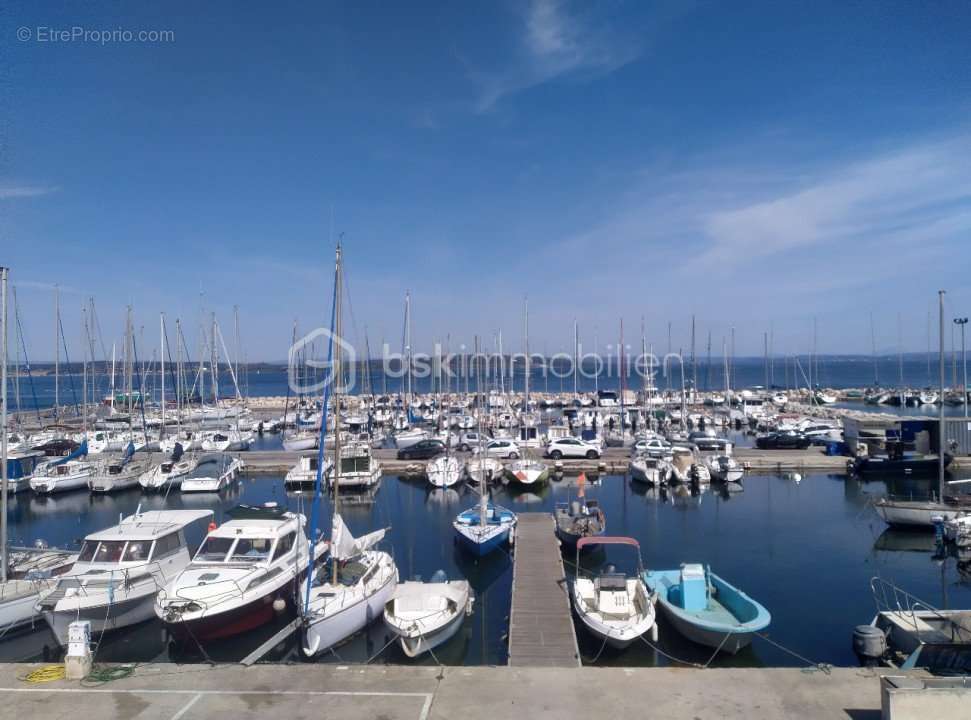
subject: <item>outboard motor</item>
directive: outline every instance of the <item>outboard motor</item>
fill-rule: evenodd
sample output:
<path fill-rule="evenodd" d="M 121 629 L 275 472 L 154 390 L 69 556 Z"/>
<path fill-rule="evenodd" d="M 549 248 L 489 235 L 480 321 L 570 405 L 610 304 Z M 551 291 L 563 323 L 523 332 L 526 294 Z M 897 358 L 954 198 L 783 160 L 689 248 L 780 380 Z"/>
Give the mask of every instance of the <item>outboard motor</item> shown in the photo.
<path fill-rule="evenodd" d="M 853 635 L 853 649 L 863 667 L 873 667 L 879 665 L 881 660 L 887 652 L 887 639 L 883 631 L 872 625 L 859 625 L 854 628 Z"/>

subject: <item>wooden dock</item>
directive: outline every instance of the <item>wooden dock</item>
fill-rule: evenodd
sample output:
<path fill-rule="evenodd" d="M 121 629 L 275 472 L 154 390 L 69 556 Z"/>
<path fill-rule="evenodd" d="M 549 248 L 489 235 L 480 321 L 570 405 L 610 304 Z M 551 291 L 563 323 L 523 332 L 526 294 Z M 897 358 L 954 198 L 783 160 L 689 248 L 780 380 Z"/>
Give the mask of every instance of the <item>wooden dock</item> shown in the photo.
<path fill-rule="evenodd" d="M 564 569 L 558 541 L 554 533 L 552 516 L 547 513 L 519 513 L 515 538 L 514 567 L 509 639 L 509 665 L 515 667 L 578 667 L 580 663 Z"/>

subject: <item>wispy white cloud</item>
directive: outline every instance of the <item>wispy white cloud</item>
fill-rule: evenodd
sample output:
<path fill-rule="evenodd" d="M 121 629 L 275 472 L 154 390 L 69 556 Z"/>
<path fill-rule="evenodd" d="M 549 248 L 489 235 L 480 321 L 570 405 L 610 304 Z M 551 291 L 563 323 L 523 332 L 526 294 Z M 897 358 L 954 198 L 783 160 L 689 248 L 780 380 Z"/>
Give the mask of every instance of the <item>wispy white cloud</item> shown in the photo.
<path fill-rule="evenodd" d="M 477 112 L 489 112 L 502 98 L 563 76 L 584 72 L 599 75 L 611 72 L 635 59 L 641 53 L 641 44 L 622 35 L 606 24 L 570 11 L 561 0 L 531 0 L 524 12 L 518 41 L 519 49 L 512 64 L 500 71 L 492 73 L 475 73 L 483 88 L 476 106 Z"/>
<path fill-rule="evenodd" d="M 966 162 L 971 153 L 971 136 L 962 136 L 945 141 L 912 146 L 881 156 L 851 163 L 826 170 L 805 186 L 734 207 L 712 212 L 703 223 L 704 234 L 711 240 L 703 259 L 719 263 L 750 262 L 753 257 L 769 256 L 798 249 L 850 241 L 861 244 L 913 241 L 918 235 L 925 240 L 971 230 L 971 166 Z"/>
<path fill-rule="evenodd" d="M 41 186 L 13 185 L 0 185 L 0 200 L 8 199 L 38 197 L 49 194 L 56 191 L 57 187 Z"/>
<path fill-rule="evenodd" d="M 571 231 L 542 233 L 546 241 L 533 247 L 525 262 L 542 265 L 549 275 L 568 277 L 582 267 L 585 287 L 608 289 L 585 322 L 587 326 L 612 310 L 618 316 L 646 310 L 649 317 L 680 320 L 696 311 L 710 323 L 743 316 L 747 324 L 765 330 L 774 318 L 832 313 L 848 349 L 854 347 L 849 317 L 859 308 L 873 308 L 931 298 L 939 286 L 951 287 L 956 298 L 963 286 L 962 270 L 971 260 L 971 165 L 971 133 L 962 132 L 945 139 L 915 140 L 867 156 L 797 162 L 782 148 L 747 147 L 746 159 L 709 159 L 703 168 L 633 173 L 626 184 L 599 198 L 595 215 Z M 560 298 L 551 290 L 550 303 L 575 308 L 576 289 L 565 285 Z"/>

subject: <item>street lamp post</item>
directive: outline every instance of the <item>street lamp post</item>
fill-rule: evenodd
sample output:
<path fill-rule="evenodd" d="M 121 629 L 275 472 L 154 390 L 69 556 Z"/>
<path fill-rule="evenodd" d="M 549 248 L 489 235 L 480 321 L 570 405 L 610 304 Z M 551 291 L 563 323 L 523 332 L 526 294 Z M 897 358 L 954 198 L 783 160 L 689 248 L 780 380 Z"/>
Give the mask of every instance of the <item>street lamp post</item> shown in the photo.
<path fill-rule="evenodd" d="M 954 323 L 960 326 L 961 330 L 962 359 L 963 373 L 963 380 L 962 385 L 964 413 L 966 419 L 968 416 L 968 396 L 967 373 L 966 348 L 965 337 L 965 327 L 968 322 L 968 317 L 962 318 L 955 318 Z"/>

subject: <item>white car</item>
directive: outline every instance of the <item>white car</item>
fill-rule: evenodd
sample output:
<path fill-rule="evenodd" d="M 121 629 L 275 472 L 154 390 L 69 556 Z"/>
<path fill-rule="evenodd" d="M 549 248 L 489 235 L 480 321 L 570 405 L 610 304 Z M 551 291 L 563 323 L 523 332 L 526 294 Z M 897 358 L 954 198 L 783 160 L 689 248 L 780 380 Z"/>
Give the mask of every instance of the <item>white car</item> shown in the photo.
<path fill-rule="evenodd" d="M 520 449 L 516 442 L 511 439 L 491 439 L 482 449 L 477 444 L 473 449 L 474 452 L 483 454 L 487 456 L 508 459 L 518 459 L 521 455 Z"/>
<path fill-rule="evenodd" d="M 662 438 L 640 439 L 631 447 L 631 456 L 635 456 L 645 454 L 650 457 L 659 459 L 672 454 L 673 450 L 672 445 Z"/>
<path fill-rule="evenodd" d="M 457 439 L 452 443 L 459 451 L 467 451 L 472 450 L 478 447 L 480 443 L 484 444 L 490 442 L 490 438 L 474 431 L 460 433 L 462 434 L 452 435 Z"/>
<path fill-rule="evenodd" d="M 573 437 L 565 437 L 551 440 L 547 446 L 546 452 L 547 456 L 555 460 L 563 458 L 577 458 L 598 459 L 601 454 L 601 450 L 599 446 Z"/>

